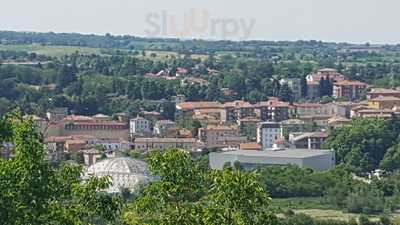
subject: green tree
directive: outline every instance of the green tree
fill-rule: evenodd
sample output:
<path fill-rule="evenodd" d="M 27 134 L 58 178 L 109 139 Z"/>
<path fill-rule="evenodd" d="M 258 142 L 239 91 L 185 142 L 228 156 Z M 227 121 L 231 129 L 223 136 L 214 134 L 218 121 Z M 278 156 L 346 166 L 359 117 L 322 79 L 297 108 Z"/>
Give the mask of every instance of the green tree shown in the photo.
<path fill-rule="evenodd" d="M 159 181 L 154 182 L 145 188 L 141 196 L 127 208 L 123 216 L 124 222 L 131 225 L 142 224 L 157 224 L 210 225 L 224 224 L 231 225 L 259 225 L 257 224 L 273 225 L 277 224 L 277 220 L 269 208 L 271 201 L 266 192 L 258 182 L 255 173 L 248 173 L 237 170 L 228 169 L 224 171 L 218 171 L 210 172 L 205 169 L 200 169 L 192 159 L 189 154 L 181 150 L 173 149 L 164 153 L 160 152 L 153 152 L 149 158 L 149 167 L 153 174 L 159 177 Z"/>
<path fill-rule="evenodd" d="M 2 137 L 12 140 L 15 146 L 15 157 L 9 160 L 0 159 L 0 216 L 2 224 L 18 225 L 31 224 L 62 224 L 71 225 L 92 223 L 95 221 L 114 220 L 118 215 L 118 211 L 120 206 L 118 199 L 101 192 L 104 189 L 110 184 L 108 178 L 91 178 L 82 183 L 80 178 L 81 174 L 81 167 L 68 165 L 63 165 L 57 169 L 51 167 L 48 162 L 44 160 L 44 151 L 40 136 L 37 133 L 33 122 L 24 120 L 17 118 L 10 119 L 10 125 L 11 132 L 9 137 Z"/>
<path fill-rule="evenodd" d="M 335 129 L 324 144 L 324 147 L 330 149 L 335 149 L 337 162 L 342 163 L 342 162 L 355 167 L 362 171 L 368 172 L 379 166 L 379 163 L 383 158 L 387 149 L 392 146 L 396 138 L 396 133 L 391 128 L 386 121 L 379 119 L 369 119 L 359 118 L 352 121 L 351 126 L 346 126 L 336 130 Z"/>
<path fill-rule="evenodd" d="M 208 202 L 206 203 L 207 207 L 204 208 L 204 216 L 203 220 L 205 225 L 217 225 L 221 224 L 238 225 L 269 225 L 278 224 L 276 219 L 269 209 L 271 202 L 271 200 L 266 192 L 258 182 L 256 174 L 243 172 L 238 170 L 227 169 L 223 171 L 215 171 L 211 173 L 211 176 L 213 183 L 207 197 Z"/>
<path fill-rule="evenodd" d="M 200 210 L 199 206 L 195 203 L 202 196 L 204 180 L 204 176 L 201 171 L 191 159 L 189 154 L 180 150 L 175 149 L 162 153 L 154 150 L 149 157 L 149 170 L 161 180 L 154 182 L 144 189 L 143 194 L 132 204 L 128 207 L 128 211 L 124 213 L 124 221 L 128 224 L 200 224 L 201 217 L 199 216 Z"/>
<path fill-rule="evenodd" d="M 400 163 L 399 165 L 400 159 L 400 143 L 389 148 L 385 154 L 383 159 L 380 163 L 380 167 L 383 169 L 390 171 L 392 171 L 400 169 Z"/>

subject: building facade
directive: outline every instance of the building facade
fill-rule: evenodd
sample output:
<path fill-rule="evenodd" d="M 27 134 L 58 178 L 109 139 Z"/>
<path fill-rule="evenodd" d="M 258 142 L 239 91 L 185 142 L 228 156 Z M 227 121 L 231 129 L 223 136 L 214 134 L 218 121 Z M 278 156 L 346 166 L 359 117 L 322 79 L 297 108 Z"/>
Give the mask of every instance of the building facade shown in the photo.
<path fill-rule="evenodd" d="M 283 138 L 283 135 L 281 123 L 275 122 L 262 122 L 257 125 L 257 141 L 261 146 L 263 150 L 269 149 L 272 148 L 276 141 Z"/>
<path fill-rule="evenodd" d="M 138 135 L 144 135 L 150 133 L 150 122 L 147 120 L 141 117 L 138 117 L 136 118 L 130 120 L 129 128 L 130 126 L 129 132 L 131 136 L 132 137 Z"/>
<path fill-rule="evenodd" d="M 226 147 L 234 145 L 238 145 L 247 141 L 247 137 L 241 137 L 239 133 L 239 129 L 238 126 L 208 126 L 204 128 L 199 128 L 199 139 L 201 143 L 208 147 Z"/>
<path fill-rule="evenodd" d="M 167 135 L 167 131 L 175 126 L 175 123 L 173 121 L 167 120 L 160 120 L 156 122 L 153 129 L 153 132 L 155 135 L 163 137 Z"/>
<path fill-rule="evenodd" d="M 367 84 L 359 81 L 351 81 L 346 80 L 334 83 L 333 88 L 333 95 L 331 95 L 335 98 L 343 98 L 349 100 L 354 100 L 360 98 L 362 93 L 366 90 L 367 86 Z"/>
<path fill-rule="evenodd" d="M 300 149 L 322 149 L 322 145 L 328 137 L 328 133 L 318 132 L 311 132 L 309 133 L 293 133 L 289 135 L 289 141 L 295 148 Z"/>
<path fill-rule="evenodd" d="M 196 147 L 196 139 L 192 138 L 136 138 L 133 142 L 133 148 L 141 151 L 156 150 L 165 150 L 170 148 L 189 149 Z"/>
<path fill-rule="evenodd" d="M 298 165 L 299 167 L 310 168 L 316 171 L 325 171 L 334 168 L 335 164 L 335 155 L 334 151 L 326 150 L 293 149 L 282 149 L 280 150 L 261 151 L 249 150 L 237 150 L 218 153 L 216 152 L 210 153 L 209 157 L 209 161 L 211 169 L 222 170 L 225 165 L 229 163 L 232 167 L 235 163 L 239 163 L 246 170 L 252 170 L 261 166 L 276 165 Z"/>

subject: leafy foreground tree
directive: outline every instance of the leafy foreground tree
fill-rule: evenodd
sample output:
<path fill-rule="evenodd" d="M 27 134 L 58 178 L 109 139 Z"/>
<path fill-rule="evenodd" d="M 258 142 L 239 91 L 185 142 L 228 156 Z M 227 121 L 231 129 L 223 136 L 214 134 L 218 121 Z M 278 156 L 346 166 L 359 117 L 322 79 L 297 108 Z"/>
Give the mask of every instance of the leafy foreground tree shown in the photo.
<path fill-rule="evenodd" d="M 52 168 L 48 162 L 44 160 L 44 152 L 43 145 L 32 121 L 13 118 L 1 122 L 2 135 L 0 140 L 5 140 L 12 141 L 15 146 L 15 157 L 8 160 L 0 159 L 0 212 L 1 224 L 20 225 L 30 224 L 34 225 L 51 224 L 77 225 L 94 223 L 99 224 L 114 220 L 118 214 L 120 204 L 118 199 L 108 195 L 99 191 L 105 188 L 109 185 L 109 178 L 92 178 L 82 183 L 80 178 L 81 172 L 81 166 L 63 165 L 57 169 Z"/>
<path fill-rule="evenodd" d="M 334 149 L 336 152 L 336 158 L 339 163 L 344 163 L 354 167 L 363 172 L 369 172 L 378 167 L 381 160 L 383 159 L 386 152 L 395 142 L 397 137 L 397 131 L 392 126 L 382 119 L 368 119 L 360 118 L 352 121 L 351 126 L 346 126 L 334 131 L 324 144 L 325 148 Z"/>
<path fill-rule="evenodd" d="M 175 224 L 186 225 L 218 225 L 222 224 L 231 225 L 273 225 L 277 224 L 277 220 L 269 209 L 270 203 L 270 199 L 262 187 L 257 181 L 255 174 L 243 172 L 238 170 L 227 169 L 223 171 L 206 171 L 199 169 L 191 159 L 190 155 L 180 150 L 170 150 L 165 153 L 155 152 L 150 156 L 149 162 L 149 166 L 154 175 L 159 176 L 159 181 L 153 183 L 145 189 L 140 197 L 133 203 L 127 209 L 123 216 L 124 222 L 131 225 L 144 224 L 152 224 L 171 225 Z"/>

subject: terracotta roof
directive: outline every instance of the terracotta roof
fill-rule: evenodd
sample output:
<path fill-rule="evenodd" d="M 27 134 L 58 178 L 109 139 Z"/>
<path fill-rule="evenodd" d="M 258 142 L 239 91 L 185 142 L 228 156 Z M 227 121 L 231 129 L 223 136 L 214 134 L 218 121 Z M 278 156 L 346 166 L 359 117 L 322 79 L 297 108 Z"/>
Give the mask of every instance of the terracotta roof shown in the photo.
<path fill-rule="evenodd" d="M 106 126 L 115 126 L 113 125 L 119 126 L 123 126 L 127 125 L 125 123 L 113 122 L 114 121 L 108 122 L 100 122 L 94 121 L 96 122 L 74 122 L 75 125 L 89 125 Z"/>
<path fill-rule="evenodd" d="M 352 81 L 348 80 L 345 80 L 341 81 L 334 83 L 334 86 L 367 86 L 367 84 L 363 82 L 359 81 Z"/>
<path fill-rule="evenodd" d="M 183 110 L 204 109 L 209 108 L 220 108 L 221 106 L 221 104 L 217 102 L 184 102 L 177 104 L 176 108 Z"/>
<path fill-rule="evenodd" d="M 240 146 L 239 149 L 242 150 L 261 150 L 261 145 L 255 142 L 249 142 L 247 143 L 242 143 L 238 146 Z"/>

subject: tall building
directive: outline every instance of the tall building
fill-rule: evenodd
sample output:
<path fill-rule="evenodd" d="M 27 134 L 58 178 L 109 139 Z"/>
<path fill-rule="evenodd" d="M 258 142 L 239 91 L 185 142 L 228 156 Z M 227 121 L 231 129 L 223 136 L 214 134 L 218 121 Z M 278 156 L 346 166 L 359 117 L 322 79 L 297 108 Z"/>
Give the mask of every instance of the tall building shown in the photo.
<path fill-rule="evenodd" d="M 262 146 L 262 150 L 265 150 L 273 148 L 273 146 L 277 140 L 284 138 L 283 137 L 281 123 L 275 122 L 262 122 L 258 124 L 257 129 L 257 142 Z"/>
<path fill-rule="evenodd" d="M 264 101 L 258 102 L 254 104 L 244 101 L 239 100 L 231 102 L 227 102 L 223 104 L 218 102 L 184 102 L 176 105 L 176 115 L 178 118 L 183 115 L 187 113 L 197 114 L 197 117 L 200 114 L 218 113 L 221 121 L 237 122 L 243 118 L 255 118 L 259 119 L 263 121 L 270 120 L 279 122 L 280 121 L 287 120 L 289 116 L 289 103 L 280 101 L 274 97 L 270 97 L 268 101 Z"/>
<path fill-rule="evenodd" d="M 333 90 L 333 94 L 332 96 L 336 98 L 344 98 L 348 100 L 353 100 L 358 98 L 361 97 L 362 92 L 367 88 L 367 84 L 359 81 L 355 81 L 343 80 L 345 81 L 341 81 L 334 83 Z"/>
<path fill-rule="evenodd" d="M 138 118 L 132 119 L 130 121 L 130 133 L 131 137 L 138 135 L 143 135 L 150 132 L 150 122 L 147 120 L 141 117 L 136 117 Z"/>
<path fill-rule="evenodd" d="M 328 79 L 332 81 L 333 82 L 340 82 L 346 79 L 345 78 L 345 77 L 336 70 L 335 69 L 325 68 L 326 69 L 321 69 L 316 72 L 317 73 L 310 74 L 306 76 L 307 84 L 307 97 L 310 98 L 315 98 L 320 97 L 319 88 L 319 82 L 323 79 L 327 80 Z"/>
<path fill-rule="evenodd" d="M 220 125 L 216 126 L 210 126 L 210 125 L 204 128 L 199 128 L 199 138 L 200 140 L 205 146 L 210 147 L 220 147 L 237 146 L 241 143 L 247 142 L 247 138 L 245 137 L 240 136 L 238 126 L 224 126 Z"/>

